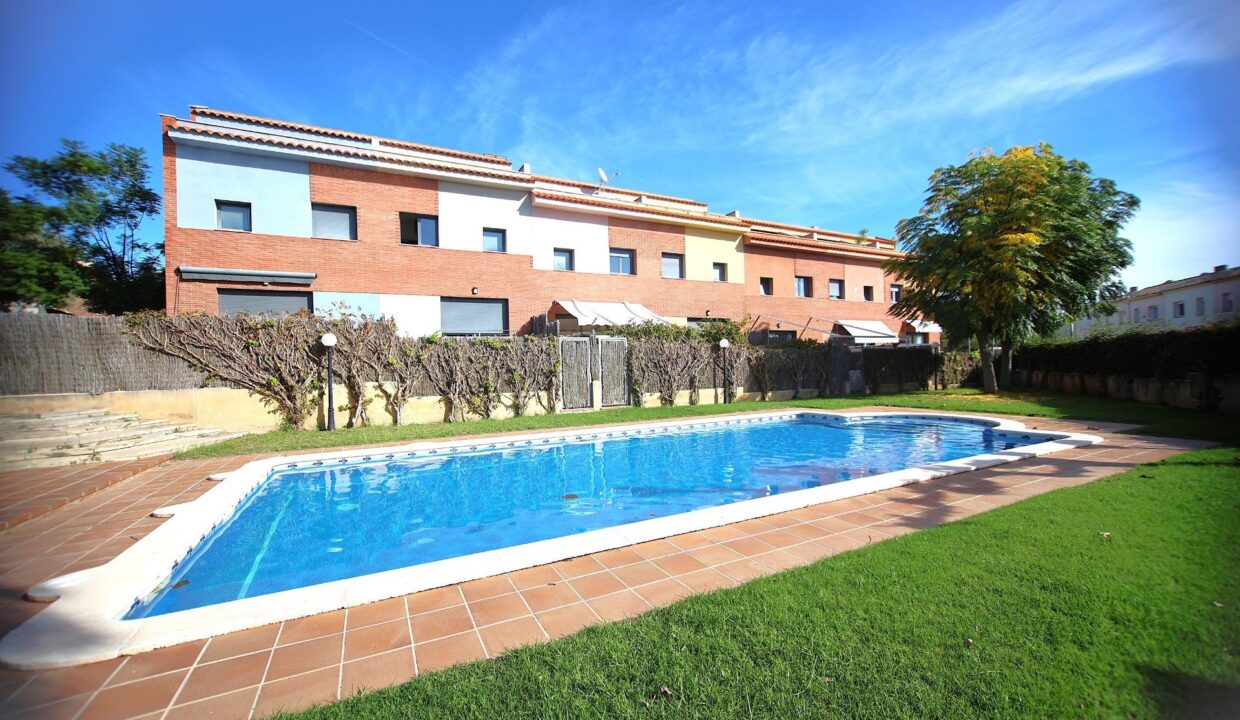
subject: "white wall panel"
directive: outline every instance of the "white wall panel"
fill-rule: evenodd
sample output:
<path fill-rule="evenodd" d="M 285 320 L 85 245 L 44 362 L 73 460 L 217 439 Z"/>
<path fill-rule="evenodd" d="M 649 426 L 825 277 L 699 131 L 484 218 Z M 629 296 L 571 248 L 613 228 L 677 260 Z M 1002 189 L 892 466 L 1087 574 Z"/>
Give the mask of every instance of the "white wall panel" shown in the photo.
<path fill-rule="evenodd" d="M 216 199 L 251 203 L 252 233 L 308 237 L 311 233 L 309 167 L 307 162 L 210 148 L 187 144 L 177 145 L 177 220 L 180 227 L 210 229 L 216 228 Z"/>

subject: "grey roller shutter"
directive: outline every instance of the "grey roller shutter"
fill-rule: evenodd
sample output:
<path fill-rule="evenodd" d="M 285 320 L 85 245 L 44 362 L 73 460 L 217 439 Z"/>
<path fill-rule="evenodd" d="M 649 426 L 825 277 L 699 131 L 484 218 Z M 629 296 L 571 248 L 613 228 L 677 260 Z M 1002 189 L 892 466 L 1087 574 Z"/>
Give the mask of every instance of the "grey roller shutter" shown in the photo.
<path fill-rule="evenodd" d="M 351 207 L 317 204 L 312 204 L 312 232 L 314 237 L 320 238 L 350 240 L 356 239 L 356 209 Z"/>
<path fill-rule="evenodd" d="M 228 290 L 220 289 L 219 294 L 219 313 L 229 315 L 238 313 L 274 315 L 312 310 L 311 292 L 295 292 Z"/>
<path fill-rule="evenodd" d="M 507 335 L 507 300 L 442 298 L 441 303 L 441 327 L 444 335 Z"/>

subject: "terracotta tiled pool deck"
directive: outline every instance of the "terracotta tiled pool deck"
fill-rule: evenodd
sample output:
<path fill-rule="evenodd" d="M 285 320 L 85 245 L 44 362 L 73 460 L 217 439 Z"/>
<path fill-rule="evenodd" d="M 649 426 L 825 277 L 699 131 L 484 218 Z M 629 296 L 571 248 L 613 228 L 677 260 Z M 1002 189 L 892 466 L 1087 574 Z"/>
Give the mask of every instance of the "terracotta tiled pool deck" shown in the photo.
<path fill-rule="evenodd" d="M 1087 432 L 1105 437 L 1102 444 L 619 549 L 383 601 L 84 666 L 40 672 L 0 671 L 0 718 L 259 718 L 280 710 L 294 710 L 391 685 L 457 663 L 497 656 L 510 647 L 562 637 L 594 623 L 629 617 L 696 593 L 724 588 L 893 537 L 959 519 L 1051 490 L 1077 485 L 1209 443 L 1115 434 L 1120 425 L 1015 418 L 1036 429 Z M 5 633 L 46 606 L 20 599 L 25 589 L 46 579 L 107 562 L 163 522 L 148 515 L 161 506 L 193 500 L 211 487 L 207 475 L 241 466 L 253 456 L 168 462 L 0 533 L 0 633 Z"/>
<path fill-rule="evenodd" d="M 166 454 L 137 460 L 120 462 L 97 462 L 54 468 L 34 468 L 0 472 L 0 531 L 57 509 L 168 460 L 173 456 Z"/>

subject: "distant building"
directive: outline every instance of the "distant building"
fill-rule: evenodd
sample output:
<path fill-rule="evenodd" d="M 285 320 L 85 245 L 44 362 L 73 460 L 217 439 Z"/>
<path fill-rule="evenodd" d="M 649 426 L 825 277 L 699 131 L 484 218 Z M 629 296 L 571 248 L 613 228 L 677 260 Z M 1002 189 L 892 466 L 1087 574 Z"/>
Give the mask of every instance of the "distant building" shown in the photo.
<path fill-rule="evenodd" d="M 1100 317 L 1088 316 L 1065 326 L 1063 331 L 1074 337 L 1082 337 L 1101 326 L 1126 325 L 1138 324 L 1152 328 L 1178 329 L 1201 326 L 1230 320 L 1237 317 L 1237 300 L 1240 296 L 1240 268 L 1230 268 L 1226 265 L 1218 265 L 1212 271 L 1188 278 L 1173 280 L 1145 288 L 1131 288 L 1129 293 L 1115 303 L 1115 314 Z"/>

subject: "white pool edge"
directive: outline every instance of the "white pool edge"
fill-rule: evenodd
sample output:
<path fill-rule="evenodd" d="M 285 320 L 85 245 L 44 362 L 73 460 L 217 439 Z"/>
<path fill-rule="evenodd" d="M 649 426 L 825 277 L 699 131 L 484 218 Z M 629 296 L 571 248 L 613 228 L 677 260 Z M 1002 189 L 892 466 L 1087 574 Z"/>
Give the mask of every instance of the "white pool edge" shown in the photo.
<path fill-rule="evenodd" d="M 1101 442 L 1095 435 L 1031 430 L 1018 421 L 982 416 L 932 412 L 835 412 L 794 409 L 446 441 L 429 441 L 388 448 L 339 451 L 257 460 L 222 476 L 222 481 L 194 501 L 156 511 L 173 517 L 106 564 L 42 583 L 27 594 L 42 599 L 59 598 L 0 640 L 0 665 L 15 669 L 47 669 L 99 661 L 363 604 L 602 551 L 701 530 Z M 564 441 L 603 440 L 620 435 L 647 435 L 671 428 L 736 425 L 807 415 L 835 418 L 880 417 L 927 417 L 967 421 L 1046 440 L 1007 451 L 985 454 L 617 526 L 140 619 L 121 620 L 137 600 L 159 585 L 180 561 L 235 510 L 274 470 L 339 462 L 394 459 L 458 450 L 499 449 Z"/>

